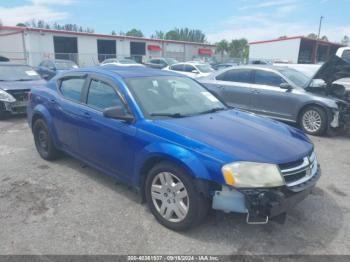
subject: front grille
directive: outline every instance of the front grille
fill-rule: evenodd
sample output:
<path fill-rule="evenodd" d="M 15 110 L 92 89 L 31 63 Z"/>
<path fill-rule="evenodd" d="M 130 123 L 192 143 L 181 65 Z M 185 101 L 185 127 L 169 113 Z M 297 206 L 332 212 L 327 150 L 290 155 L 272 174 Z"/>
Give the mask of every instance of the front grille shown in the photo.
<path fill-rule="evenodd" d="M 27 101 L 28 99 L 28 93 L 31 91 L 28 89 L 24 90 L 9 90 L 5 92 L 7 92 L 13 96 L 16 100 L 17 101 Z"/>
<path fill-rule="evenodd" d="M 307 156 L 302 159 L 288 163 L 280 164 L 279 167 L 287 185 L 288 186 L 294 186 L 303 183 L 308 180 L 312 178 L 317 172 L 318 165 L 316 156 L 314 152 L 313 152 L 308 156 Z"/>

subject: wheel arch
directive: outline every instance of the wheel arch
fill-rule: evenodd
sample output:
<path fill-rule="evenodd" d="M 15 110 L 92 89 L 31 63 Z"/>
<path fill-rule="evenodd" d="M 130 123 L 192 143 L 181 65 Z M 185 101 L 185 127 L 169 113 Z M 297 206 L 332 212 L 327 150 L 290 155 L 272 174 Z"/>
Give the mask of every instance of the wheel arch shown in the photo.
<path fill-rule="evenodd" d="M 148 150 L 144 150 L 144 153 L 148 155 L 144 157 L 135 161 L 137 167 L 136 167 L 134 179 L 133 183 L 138 190 L 141 194 L 142 200 L 145 200 L 144 189 L 146 180 L 148 172 L 156 165 L 159 163 L 166 161 L 170 162 L 185 170 L 195 181 L 203 181 L 201 182 L 197 182 L 197 185 L 200 191 L 205 191 L 206 187 L 203 182 L 205 180 L 210 181 L 210 176 L 208 170 L 194 154 L 188 150 L 174 145 L 163 145 L 152 145 Z M 160 147 L 164 149 L 167 148 L 167 150 L 160 150 L 154 151 Z"/>
<path fill-rule="evenodd" d="M 31 119 L 31 124 L 30 126 L 33 131 L 33 127 L 36 120 L 41 119 L 46 123 L 52 136 L 53 141 L 55 146 L 56 146 L 58 149 L 60 144 L 57 138 L 57 136 L 54 128 L 53 127 L 53 121 L 51 116 L 48 110 L 42 105 L 38 105 L 34 108 Z"/>
<path fill-rule="evenodd" d="M 307 103 L 301 106 L 298 112 L 297 117 L 297 123 L 300 124 L 300 122 L 302 114 L 305 110 L 306 109 L 310 107 L 317 107 L 323 110 L 326 114 L 327 120 L 326 118 L 327 124 L 328 126 L 329 124 L 329 120 L 331 116 L 331 111 L 329 107 L 321 102 L 317 101 L 314 101 Z"/>

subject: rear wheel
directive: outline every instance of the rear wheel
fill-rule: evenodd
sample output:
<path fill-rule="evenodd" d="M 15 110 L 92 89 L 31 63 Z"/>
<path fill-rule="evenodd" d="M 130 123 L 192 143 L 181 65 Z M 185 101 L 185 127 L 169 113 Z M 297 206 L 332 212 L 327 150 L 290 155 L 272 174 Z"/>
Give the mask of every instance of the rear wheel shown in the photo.
<path fill-rule="evenodd" d="M 145 190 L 147 201 L 151 211 L 158 221 L 165 226 L 173 230 L 179 231 L 188 229 L 193 226 L 198 224 L 207 214 L 209 207 L 209 201 L 201 195 L 196 189 L 192 178 L 184 170 L 169 162 L 162 162 L 151 169 L 147 176 Z"/>
<path fill-rule="evenodd" d="M 327 127 L 327 118 L 326 113 L 322 108 L 315 106 L 310 106 L 303 110 L 300 117 L 300 125 L 303 130 L 307 133 L 311 135 L 320 135 L 324 133 Z"/>
<path fill-rule="evenodd" d="M 33 127 L 33 131 L 36 149 L 41 157 L 46 160 L 52 160 L 56 159 L 60 156 L 60 152 L 55 146 L 48 128 L 44 120 L 40 119 L 39 119 L 37 120 L 36 120 Z"/>

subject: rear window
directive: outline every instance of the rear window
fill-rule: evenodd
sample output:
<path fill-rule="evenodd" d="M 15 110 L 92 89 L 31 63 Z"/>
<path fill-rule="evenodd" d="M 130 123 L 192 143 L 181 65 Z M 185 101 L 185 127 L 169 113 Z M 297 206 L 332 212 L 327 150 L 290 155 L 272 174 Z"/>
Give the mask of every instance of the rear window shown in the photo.
<path fill-rule="evenodd" d="M 78 102 L 80 102 L 81 98 L 81 93 L 85 82 L 85 78 L 71 78 L 67 79 L 64 79 L 61 81 L 61 85 L 60 90 L 63 96 L 68 99 L 71 100 Z"/>
<path fill-rule="evenodd" d="M 241 69 L 237 70 L 229 70 L 224 72 L 216 77 L 217 80 L 235 82 L 250 83 L 251 81 L 251 70 L 245 69 Z"/>

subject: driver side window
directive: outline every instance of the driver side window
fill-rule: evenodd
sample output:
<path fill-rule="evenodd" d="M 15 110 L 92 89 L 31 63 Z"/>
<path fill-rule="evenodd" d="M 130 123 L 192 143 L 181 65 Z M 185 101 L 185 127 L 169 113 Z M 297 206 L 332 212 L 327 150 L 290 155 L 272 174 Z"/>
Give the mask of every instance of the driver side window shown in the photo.
<path fill-rule="evenodd" d="M 89 88 L 87 101 L 87 105 L 91 106 L 91 107 L 96 109 L 102 111 L 110 107 L 123 106 L 123 104 L 119 96 L 116 92 L 112 86 L 101 81 L 97 80 L 92 80 Z"/>
<path fill-rule="evenodd" d="M 275 73 L 267 71 L 260 70 L 256 70 L 255 73 L 255 84 L 266 85 L 278 87 L 283 83 L 285 83 L 285 80 L 281 77 Z"/>

